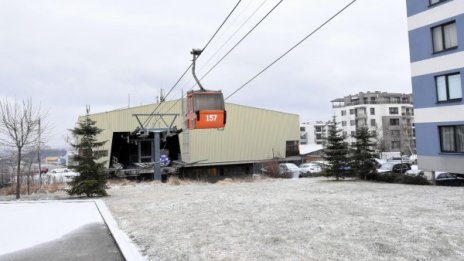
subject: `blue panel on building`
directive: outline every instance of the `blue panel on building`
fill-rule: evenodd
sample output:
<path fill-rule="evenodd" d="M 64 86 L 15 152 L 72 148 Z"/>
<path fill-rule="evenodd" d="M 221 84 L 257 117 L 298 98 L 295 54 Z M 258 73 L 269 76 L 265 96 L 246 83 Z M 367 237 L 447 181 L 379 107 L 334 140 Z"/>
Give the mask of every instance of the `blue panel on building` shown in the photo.
<path fill-rule="evenodd" d="M 449 18 L 429 25 L 424 27 L 418 28 L 409 32 L 410 61 L 415 62 L 427 59 L 441 56 L 446 55 L 457 52 L 464 51 L 464 26 L 457 26 L 458 44 L 458 48 L 444 52 L 440 52 L 435 54 L 433 52 L 432 37 L 431 28 L 439 25 L 445 23 L 455 20 L 457 24 L 464 24 L 464 14 L 459 16 Z"/>
<path fill-rule="evenodd" d="M 457 125 L 464 125 L 464 121 L 459 122 L 451 122 L 429 123 L 415 123 L 416 129 L 416 140 L 418 141 L 416 145 L 417 154 L 423 156 L 444 156 L 448 154 L 446 153 L 442 153 L 440 147 L 440 142 L 438 126 Z M 457 154 L 448 153 L 450 155 L 455 155 Z"/>
<path fill-rule="evenodd" d="M 423 75 L 412 78 L 413 97 L 414 107 L 416 109 L 422 108 L 437 107 L 447 106 L 464 105 L 464 101 L 463 100 L 455 102 L 438 103 L 436 87 L 435 80 L 435 76 L 438 76 L 451 73 L 460 72 L 461 76 L 461 85 L 463 95 L 464 93 L 464 68 L 454 70 L 446 71 L 433 74 Z"/>
<path fill-rule="evenodd" d="M 444 1 L 441 3 L 430 5 L 430 0 L 407 0 L 407 16 L 409 17 L 428 10 L 439 6 L 447 2 L 454 1 L 452 0 Z M 457 0 L 460 1 L 462 0 Z"/>
<path fill-rule="evenodd" d="M 440 151 L 440 147 L 438 135 L 438 127 L 437 123 L 416 123 L 416 146 L 417 154 L 424 156 L 435 156 L 439 155 Z"/>

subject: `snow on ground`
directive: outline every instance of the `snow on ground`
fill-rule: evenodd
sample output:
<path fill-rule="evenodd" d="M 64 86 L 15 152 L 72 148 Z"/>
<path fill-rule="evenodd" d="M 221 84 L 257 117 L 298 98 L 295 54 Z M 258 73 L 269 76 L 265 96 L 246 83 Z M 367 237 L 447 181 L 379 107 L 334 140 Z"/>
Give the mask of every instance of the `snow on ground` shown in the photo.
<path fill-rule="evenodd" d="M 32 202 L 0 202 L 0 255 L 14 252 L 18 250 L 24 249 L 60 238 L 68 233 L 88 224 L 104 223 L 94 202 L 84 201 L 77 202 L 75 201 L 50 201 L 46 202 L 42 201 Z"/>
<path fill-rule="evenodd" d="M 105 200 L 119 225 L 151 260 L 464 260 L 464 187 L 443 187 L 372 183 L 360 181 L 334 181 L 323 178 L 308 178 L 296 180 L 268 179 L 251 182 L 222 182 L 214 184 L 200 183 L 185 184 L 177 186 L 167 184 L 153 183 L 114 187 L 108 192 L 112 195 Z"/>

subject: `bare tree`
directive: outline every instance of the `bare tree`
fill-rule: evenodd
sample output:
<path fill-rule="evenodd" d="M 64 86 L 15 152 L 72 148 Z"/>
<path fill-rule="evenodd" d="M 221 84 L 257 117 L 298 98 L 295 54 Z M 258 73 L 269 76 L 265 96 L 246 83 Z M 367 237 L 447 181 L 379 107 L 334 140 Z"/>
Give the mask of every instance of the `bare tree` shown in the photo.
<path fill-rule="evenodd" d="M 21 165 L 23 154 L 23 149 L 30 146 L 34 146 L 38 140 L 39 134 L 38 125 L 42 115 L 40 106 L 34 106 L 31 99 L 24 100 L 20 102 L 15 101 L 11 102 L 6 99 L 0 101 L 0 143 L 8 147 L 13 147 L 16 151 L 16 198 L 20 199 L 21 179 Z"/>

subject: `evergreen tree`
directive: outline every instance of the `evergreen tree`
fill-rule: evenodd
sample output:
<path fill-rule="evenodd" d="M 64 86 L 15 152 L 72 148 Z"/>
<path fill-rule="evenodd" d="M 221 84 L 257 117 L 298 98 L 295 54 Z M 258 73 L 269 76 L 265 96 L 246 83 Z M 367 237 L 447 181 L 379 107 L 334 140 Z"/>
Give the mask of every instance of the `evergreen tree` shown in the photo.
<path fill-rule="evenodd" d="M 107 196 L 106 188 L 107 176 L 104 170 L 104 166 L 105 162 L 95 162 L 106 154 L 102 151 L 96 150 L 106 143 L 106 141 L 100 142 L 97 141 L 96 136 L 103 131 L 94 125 L 97 123 L 89 118 L 89 109 L 87 109 L 87 113 L 84 121 L 78 123 L 78 126 L 70 130 L 76 139 L 76 143 L 71 145 L 78 153 L 72 157 L 73 164 L 70 168 L 81 174 L 73 178 L 73 180 L 68 184 L 72 187 L 66 191 L 70 195 L 80 195 L 84 194 L 88 197 L 96 196 Z"/>
<path fill-rule="evenodd" d="M 348 163 L 348 145 L 344 142 L 344 138 L 340 135 L 341 129 L 337 129 L 337 123 L 334 115 L 332 122 L 329 126 L 327 141 L 327 146 L 324 152 L 324 159 L 328 161 L 330 165 L 327 169 L 327 176 L 334 176 L 338 181 L 340 177 L 344 177 L 347 171 Z"/>
<path fill-rule="evenodd" d="M 356 130 L 356 143 L 353 149 L 352 154 L 352 167 L 354 172 L 359 178 L 364 179 L 371 179 L 375 177 L 376 173 L 375 157 L 373 148 L 377 145 L 371 140 L 375 137 L 369 132 L 368 127 L 361 127 Z"/>

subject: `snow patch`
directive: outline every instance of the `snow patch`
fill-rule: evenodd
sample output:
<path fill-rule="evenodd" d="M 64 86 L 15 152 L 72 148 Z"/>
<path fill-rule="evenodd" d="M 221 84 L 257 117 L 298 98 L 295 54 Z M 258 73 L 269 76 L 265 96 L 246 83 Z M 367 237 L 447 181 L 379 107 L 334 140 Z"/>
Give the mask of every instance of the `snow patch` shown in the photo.
<path fill-rule="evenodd" d="M 0 255 L 6 254 L 47 242 L 57 239 L 82 226 L 93 223 L 104 223 L 94 202 L 85 201 L 79 202 L 73 201 L 71 202 L 0 202 Z"/>

